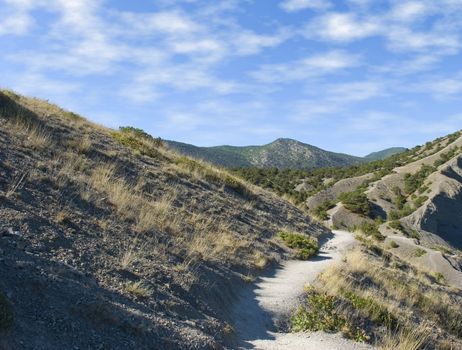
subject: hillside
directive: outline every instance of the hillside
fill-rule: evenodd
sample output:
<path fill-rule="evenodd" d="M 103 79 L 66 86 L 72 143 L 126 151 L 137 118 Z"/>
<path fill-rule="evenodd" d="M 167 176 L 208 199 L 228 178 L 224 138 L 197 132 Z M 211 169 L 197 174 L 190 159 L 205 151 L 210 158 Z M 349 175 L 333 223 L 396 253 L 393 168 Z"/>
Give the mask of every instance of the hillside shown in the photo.
<path fill-rule="evenodd" d="M 382 160 L 392 156 L 406 151 L 408 149 L 401 147 L 392 147 L 394 148 L 389 148 L 381 151 L 370 153 L 371 154 L 365 156 L 364 159 L 371 161 Z"/>
<path fill-rule="evenodd" d="M 276 237 L 280 232 L 292 231 L 318 239 L 328 236 L 329 231 L 294 206 L 271 193 L 251 185 L 222 170 L 177 154 L 163 147 L 162 143 L 138 129 L 125 128 L 115 131 L 91 123 L 82 117 L 41 100 L 21 96 L 9 91 L 0 91 L 0 349 L 218 349 L 233 341 L 233 331 L 228 314 L 238 292 L 266 267 L 297 253 Z"/>
<path fill-rule="evenodd" d="M 294 169 L 310 169 L 326 167 L 339 167 L 357 164 L 364 162 L 364 159 L 345 154 L 330 152 L 295 140 L 280 138 L 271 143 L 261 146 L 254 146 L 238 147 L 232 146 L 200 147 L 172 141 L 166 141 L 168 147 L 185 155 L 204 160 L 220 166 L 235 168 L 242 167 L 276 168 L 283 169 L 289 168 Z"/>
<path fill-rule="evenodd" d="M 324 329 L 343 332 L 343 327 L 348 326 L 347 334 L 362 339 L 382 339 L 384 349 L 408 349 L 404 344 L 413 349 L 458 349 L 462 347 L 462 149 L 462 132 L 459 131 L 382 160 L 347 168 L 318 169 L 310 172 L 296 171 L 266 171 L 262 169 L 240 169 L 236 173 L 245 178 L 296 200 L 328 227 L 351 231 L 362 244 L 347 255 L 342 263 L 329 269 L 311 286 L 306 295 L 307 302 L 292 319 L 292 328 L 306 331 Z M 383 333 L 387 328 L 389 332 L 400 327 L 400 339 L 390 339 Z"/>

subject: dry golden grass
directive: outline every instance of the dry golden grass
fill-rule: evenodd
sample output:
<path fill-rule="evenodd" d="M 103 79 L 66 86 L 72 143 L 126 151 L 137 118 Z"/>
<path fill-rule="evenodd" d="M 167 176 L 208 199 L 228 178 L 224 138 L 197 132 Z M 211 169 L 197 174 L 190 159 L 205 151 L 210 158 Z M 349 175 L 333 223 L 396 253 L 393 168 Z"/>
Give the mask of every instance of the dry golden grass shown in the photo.
<path fill-rule="evenodd" d="M 19 174 L 15 177 L 5 193 L 5 197 L 8 198 L 12 197 L 16 192 L 17 191 L 22 187 L 24 183 L 27 179 L 28 175 L 28 173 L 23 173 Z"/>
<path fill-rule="evenodd" d="M 416 327 L 412 325 L 407 325 L 409 326 L 397 332 L 393 333 L 389 333 L 385 336 L 380 345 L 380 349 L 385 350 L 418 350 L 422 348 L 430 338 L 430 333 L 432 330 L 427 326 L 423 325 Z"/>
<path fill-rule="evenodd" d="M 139 298 L 146 298 L 151 296 L 152 294 L 152 290 L 148 287 L 141 281 L 137 281 L 139 282 L 130 282 L 125 284 L 123 288 L 124 291 L 133 295 Z"/>
<path fill-rule="evenodd" d="M 27 132 L 28 136 L 27 135 L 26 145 L 31 148 L 35 150 L 43 149 L 47 147 L 51 146 L 52 143 L 51 134 L 44 129 L 37 126 L 29 126 L 25 131 Z"/>

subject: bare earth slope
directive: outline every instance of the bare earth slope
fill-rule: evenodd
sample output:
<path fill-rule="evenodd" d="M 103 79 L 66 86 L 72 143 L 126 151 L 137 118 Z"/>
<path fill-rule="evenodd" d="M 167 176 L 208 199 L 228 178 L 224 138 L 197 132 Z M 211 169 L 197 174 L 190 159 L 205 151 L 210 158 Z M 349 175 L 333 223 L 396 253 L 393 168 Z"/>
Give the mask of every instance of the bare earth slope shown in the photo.
<path fill-rule="evenodd" d="M 137 130 L 113 131 L 92 124 L 80 117 L 43 101 L 22 97 L 4 90 L 0 95 L 0 349 L 220 349 L 229 335 L 229 306 L 235 301 L 246 276 L 286 257 L 286 251 L 271 241 L 279 230 L 288 229 L 318 237 L 328 234 L 327 230 L 312 221 L 294 206 L 266 192 L 248 185 L 222 171 L 165 150 L 153 139 Z"/>
<path fill-rule="evenodd" d="M 293 350 L 336 349 L 352 350 L 357 349 L 369 349 L 370 347 L 346 340 L 339 335 L 320 333 L 298 333 L 294 334 L 286 333 L 280 333 L 293 310 L 297 308 L 304 290 L 304 286 L 314 282 L 318 275 L 328 267 L 339 262 L 346 251 L 354 245 L 355 238 L 349 233 L 341 231 L 333 231 L 334 237 L 323 244 L 319 255 L 307 261 L 287 261 L 269 275 L 258 279 L 253 287 L 243 291 L 232 311 L 232 316 L 240 348 L 247 349 L 289 349 Z"/>
<path fill-rule="evenodd" d="M 371 173 L 358 177 L 341 180 L 309 198 L 306 203 L 312 209 L 328 200 L 338 201 L 339 195 L 343 192 L 351 192 L 368 179 L 372 179 L 364 191 L 372 211 L 370 217 L 349 211 L 341 202 L 328 211 L 331 225 L 358 230 L 365 221 L 372 225 L 374 219 L 379 217 L 386 222 L 377 227 L 380 234 L 386 237 L 389 244 L 394 240 L 397 245 L 402 245 L 393 249 L 396 254 L 432 273 L 441 273 L 447 282 L 456 287 L 462 287 L 461 262 L 461 254 L 456 251 L 462 248 L 462 137 L 460 133 L 455 133 L 417 148 L 404 160 L 404 164 L 393 169 L 389 174 L 377 179 L 376 174 Z M 427 253 L 418 251 L 422 244 Z"/>

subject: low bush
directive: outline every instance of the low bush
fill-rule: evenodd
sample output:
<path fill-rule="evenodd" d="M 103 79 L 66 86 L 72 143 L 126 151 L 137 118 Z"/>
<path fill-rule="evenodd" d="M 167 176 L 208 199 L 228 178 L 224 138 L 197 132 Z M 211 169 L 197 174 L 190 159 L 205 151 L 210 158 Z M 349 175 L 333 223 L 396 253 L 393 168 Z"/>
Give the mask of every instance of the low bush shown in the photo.
<path fill-rule="evenodd" d="M 421 248 L 418 248 L 414 251 L 413 256 L 417 257 L 421 257 L 425 255 L 426 253 L 427 255 L 427 251 Z"/>
<path fill-rule="evenodd" d="M 382 241 L 386 238 L 380 233 L 379 228 L 380 223 L 378 222 L 374 222 L 374 223 L 366 221 L 362 221 L 359 225 L 354 226 L 354 231 L 358 231 L 364 234 L 364 235 L 369 236 L 373 238 L 378 241 Z"/>
<path fill-rule="evenodd" d="M 153 158 L 161 158 L 162 156 L 158 149 L 163 146 L 163 141 L 159 138 L 154 138 L 150 135 L 145 132 L 141 129 L 130 127 L 120 127 L 118 132 L 113 132 L 112 135 L 119 143 L 125 146 L 130 148 L 139 153 Z"/>
<path fill-rule="evenodd" d="M 306 298 L 306 304 L 300 307 L 293 316 L 291 320 L 293 332 L 307 331 L 342 332 L 345 337 L 364 342 L 369 338 L 364 330 L 352 324 L 339 310 L 342 300 L 336 297 L 317 291 L 313 288 L 308 288 Z"/>
<path fill-rule="evenodd" d="M 371 213 L 371 208 L 370 203 L 366 195 L 360 190 L 354 190 L 356 191 L 342 193 L 339 197 L 339 199 L 347 209 L 355 213 L 365 216 L 369 216 Z"/>
<path fill-rule="evenodd" d="M 295 258 L 302 260 L 306 260 L 317 253 L 319 249 L 319 246 L 317 240 L 302 234 L 297 233 L 287 232 L 282 231 L 278 233 L 278 236 L 287 246 L 295 251 Z"/>
<path fill-rule="evenodd" d="M 313 214 L 319 219 L 324 221 L 329 219 L 329 216 L 327 212 L 328 210 L 333 208 L 336 204 L 332 201 L 325 201 L 324 203 L 317 207 L 313 210 Z"/>

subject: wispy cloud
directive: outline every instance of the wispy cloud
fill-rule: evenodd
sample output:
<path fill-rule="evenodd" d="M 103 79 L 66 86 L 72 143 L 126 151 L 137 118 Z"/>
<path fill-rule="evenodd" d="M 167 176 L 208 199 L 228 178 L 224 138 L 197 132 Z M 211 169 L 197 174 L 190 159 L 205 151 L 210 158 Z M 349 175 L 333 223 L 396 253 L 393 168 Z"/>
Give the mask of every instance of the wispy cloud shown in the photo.
<path fill-rule="evenodd" d="M 289 12 L 294 12 L 307 9 L 324 10 L 329 8 L 332 6 L 330 2 L 326 0 L 283 0 L 280 6 L 286 11 Z"/>
<path fill-rule="evenodd" d="M 343 51 L 330 51 L 323 54 L 317 54 L 298 60 L 281 64 L 276 64 L 264 65 L 251 74 L 257 81 L 268 83 L 287 83 L 295 81 L 303 80 L 318 76 L 322 76 L 327 74 L 331 74 L 337 71 L 358 66 L 360 63 L 360 57 L 357 55 L 353 55 Z"/>
<path fill-rule="evenodd" d="M 316 19 L 305 27 L 304 32 L 305 36 L 309 38 L 314 38 L 318 37 L 322 39 L 344 42 L 360 39 L 379 34 L 383 28 L 378 18 L 358 18 L 355 14 L 349 13 L 330 13 Z"/>

